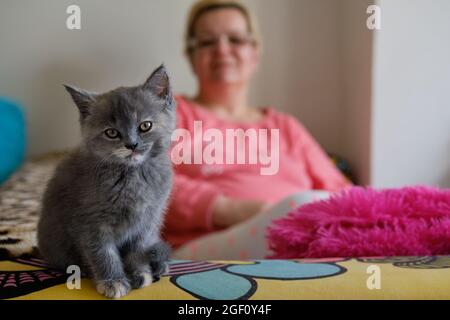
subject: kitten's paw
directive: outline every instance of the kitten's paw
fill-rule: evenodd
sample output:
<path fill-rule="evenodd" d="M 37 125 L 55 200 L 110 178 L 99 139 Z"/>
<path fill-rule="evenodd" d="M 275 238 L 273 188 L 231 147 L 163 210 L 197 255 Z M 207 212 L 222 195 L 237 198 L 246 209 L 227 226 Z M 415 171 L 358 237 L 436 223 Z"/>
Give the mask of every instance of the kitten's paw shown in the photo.
<path fill-rule="evenodd" d="M 126 295 L 130 290 L 130 285 L 127 279 L 122 279 L 120 280 L 115 280 L 99 281 L 97 284 L 96 288 L 99 293 L 104 295 L 109 298 L 117 299 L 122 297 Z"/>
<path fill-rule="evenodd" d="M 169 272 L 169 266 L 167 262 L 160 261 L 156 262 L 155 261 L 151 263 L 152 271 L 152 275 L 155 282 L 160 280 L 160 277 L 164 274 L 168 274 Z"/>
<path fill-rule="evenodd" d="M 171 253 L 171 249 L 169 245 L 162 240 L 151 247 L 149 251 L 149 257 L 150 267 L 152 271 L 152 275 L 154 280 L 154 282 L 158 281 L 163 274 L 167 274 L 169 270 L 168 271 L 168 266 L 169 258 Z"/>
<path fill-rule="evenodd" d="M 153 282 L 153 277 L 151 272 L 147 272 L 143 271 L 145 272 L 137 272 L 133 273 L 130 277 L 130 282 L 133 289 L 136 289 L 143 288 L 152 284 Z"/>

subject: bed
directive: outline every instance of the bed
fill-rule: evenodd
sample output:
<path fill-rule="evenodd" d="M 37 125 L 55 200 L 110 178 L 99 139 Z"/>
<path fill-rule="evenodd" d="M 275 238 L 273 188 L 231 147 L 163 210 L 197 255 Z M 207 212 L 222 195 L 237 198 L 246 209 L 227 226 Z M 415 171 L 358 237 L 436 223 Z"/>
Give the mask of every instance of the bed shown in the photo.
<path fill-rule="evenodd" d="M 122 299 L 140 299 L 163 300 L 184 299 L 188 300 L 207 299 L 211 300 L 322 299 L 450 299 L 450 256 L 421 256 L 419 257 L 385 257 L 333 258 L 313 260 L 269 260 L 213 261 L 171 260 L 168 272 L 158 281 L 146 288 L 133 291 Z M 36 256 L 36 225 L 39 215 L 40 198 L 47 182 L 63 153 L 57 153 L 30 160 L 0 188 L 0 299 L 18 299 L 22 300 L 41 299 L 80 299 L 87 300 L 104 298 L 97 293 L 91 280 L 81 278 L 80 289 L 70 288 L 74 274 L 52 269 Z"/>

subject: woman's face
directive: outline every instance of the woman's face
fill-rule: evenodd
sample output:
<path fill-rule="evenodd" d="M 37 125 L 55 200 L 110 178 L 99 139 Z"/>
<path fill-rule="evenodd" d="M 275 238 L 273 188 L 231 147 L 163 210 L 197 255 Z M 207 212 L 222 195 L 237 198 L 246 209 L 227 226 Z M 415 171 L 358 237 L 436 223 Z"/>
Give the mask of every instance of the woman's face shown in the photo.
<path fill-rule="evenodd" d="M 246 84 L 250 79 L 256 70 L 259 60 L 259 50 L 253 39 L 249 34 L 247 21 L 244 15 L 238 9 L 230 8 L 224 8 L 211 11 L 200 16 L 195 25 L 195 47 L 190 56 L 191 63 L 194 71 L 198 78 L 200 85 L 221 84 Z"/>

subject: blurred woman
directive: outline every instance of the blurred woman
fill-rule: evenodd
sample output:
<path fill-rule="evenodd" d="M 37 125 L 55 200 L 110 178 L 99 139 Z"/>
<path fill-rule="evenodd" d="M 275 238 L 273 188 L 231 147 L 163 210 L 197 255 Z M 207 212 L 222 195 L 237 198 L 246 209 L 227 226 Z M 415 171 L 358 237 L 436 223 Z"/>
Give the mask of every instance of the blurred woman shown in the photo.
<path fill-rule="evenodd" d="M 254 17 L 242 3 L 234 0 L 200 0 L 191 8 L 186 29 L 185 48 L 187 56 L 198 83 L 198 93 L 193 97 L 177 96 L 178 128 L 189 134 L 184 138 L 192 138 L 189 143 L 182 141 L 191 154 L 181 156 L 188 161 L 175 165 L 175 179 L 172 197 L 166 219 L 164 236 L 173 247 L 177 248 L 196 238 L 200 242 L 202 236 L 240 225 L 252 218 L 256 219 L 268 207 L 293 194 L 312 189 L 335 191 L 350 185 L 347 179 L 339 172 L 319 145 L 304 127 L 293 117 L 278 111 L 271 107 L 255 107 L 250 104 L 248 97 L 250 82 L 258 68 L 261 52 L 261 41 Z M 242 143 L 228 144 L 219 150 L 228 134 L 239 132 L 246 134 Z M 215 161 L 194 161 L 195 148 L 201 153 L 210 150 Z M 268 155 L 278 162 L 272 174 L 262 174 Z M 204 133 L 211 129 L 208 137 L 199 137 L 200 129 Z M 239 155 L 245 155 L 246 163 L 237 161 Z M 259 159 L 252 162 L 248 161 L 252 155 Z M 260 139 L 271 142 L 265 145 Z M 220 136 L 225 138 L 218 143 Z M 262 132 L 266 137 L 258 136 Z M 240 134 L 235 134 L 237 141 Z M 260 155 L 265 155 L 264 162 Z"/>

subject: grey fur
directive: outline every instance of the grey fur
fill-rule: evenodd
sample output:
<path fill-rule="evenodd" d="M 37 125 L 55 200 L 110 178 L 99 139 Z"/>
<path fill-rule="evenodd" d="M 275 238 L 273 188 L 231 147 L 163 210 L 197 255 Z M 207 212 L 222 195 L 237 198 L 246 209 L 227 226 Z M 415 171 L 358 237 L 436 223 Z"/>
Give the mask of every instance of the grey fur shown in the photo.
<path fill-rule="evenodd" d="M 109 297 L 119 297 L 127 293 L 131 287 L 142 287 L 146 273 L 158 278 L 165 270 L 170 248 L 160 240 L 160 234 L 167 202 L 172 184 L 172 166 L 169 158 L 170 136 L 175 127 L 175 107 L 167 74 L 162 65 L 148 79 L 143 85 L 134 87 L 122 87 L 103 94 L 90 93 L 70 86 L 66 86 L 80 112 L 82 144 L 59 165 L 45 192 L 41 217 L 38 226 L 38 245 L 42 257 L 56 268 L 64 269 L 70 265 L 77 265 L 96 282 L 98 291 Z M 114 128 L 121 133 L 120 139 L 110 140 L 105 134 L 105 128 Z M 145 119 L 153 122 L 152 130 L 145 133 L 138 131 L 139 126 Z M 136 145 L 136 151 L 143 153 L 137 160 L 131 159 L 130 151 L 124 145 Z"/>

